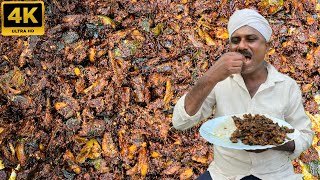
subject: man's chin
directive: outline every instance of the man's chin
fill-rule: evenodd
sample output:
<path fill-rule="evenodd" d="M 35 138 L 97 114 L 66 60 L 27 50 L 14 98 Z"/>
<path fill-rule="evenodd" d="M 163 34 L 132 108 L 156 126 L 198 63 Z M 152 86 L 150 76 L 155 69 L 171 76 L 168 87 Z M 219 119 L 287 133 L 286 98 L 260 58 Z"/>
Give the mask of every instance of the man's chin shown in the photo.
<path fill-rule="evenodd" d="M 253 72 L 252 69 L 248 68 L 243 68 L 241 72 L 241 74 L 246 75 L 248 75 L 252 73 Z"/>

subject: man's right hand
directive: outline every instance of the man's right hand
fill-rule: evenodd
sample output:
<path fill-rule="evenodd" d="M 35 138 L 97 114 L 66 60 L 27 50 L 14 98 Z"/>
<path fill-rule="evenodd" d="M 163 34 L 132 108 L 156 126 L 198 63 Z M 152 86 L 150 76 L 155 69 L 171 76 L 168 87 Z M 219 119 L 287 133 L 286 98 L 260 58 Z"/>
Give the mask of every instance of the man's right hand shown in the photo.
<path fill-rule="evenodd" d="M 225 79 L 231 75 L 233 74 L 237 74 L 241 73 L 242 67 L 245 60 L 245 57 L 241 54 L 237 52 L 230 52 L 223 54 L 212 67 L 208 68 L 210 69 L 203 75 L 210 79 L 212 78 L 219 82 Z"/>
<path fill-rule="evenodd" d="M 217 83 L 227 78 L 232 74 L 236 74 L 241 73 L 242 66 L 245 58 L 242 54 L 235 52 L 230 52 L 223 54 L 213 66 L 209 68 L 209 70 L 199 79 L 195 85 L 186 96 L 185 103 L 185 109 L 187 113 L 191 116 L 195 114 L 199 109 L 205 99 Z"/>

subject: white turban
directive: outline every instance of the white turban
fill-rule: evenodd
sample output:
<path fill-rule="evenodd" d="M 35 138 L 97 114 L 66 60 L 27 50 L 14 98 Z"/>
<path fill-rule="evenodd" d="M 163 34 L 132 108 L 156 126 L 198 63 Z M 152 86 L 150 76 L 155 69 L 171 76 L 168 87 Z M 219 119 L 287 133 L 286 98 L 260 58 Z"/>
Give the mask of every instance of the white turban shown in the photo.
<path fill-rule="evenodd" d="M 272 30 L 267 20 L 260 14 L 256 11 L 251 9 L 244 9 L 240 10 L 236 10 L 230 18 L 229 20 L 227 30 L 228 28 L 229 39 L 230 39 L 232 34 L 238 29 L 241 27 L 246 25 L 251 27 L 255 29 L 261 33 L 267 41 L 269 41 L 271 37 L 272 33 Z"/>

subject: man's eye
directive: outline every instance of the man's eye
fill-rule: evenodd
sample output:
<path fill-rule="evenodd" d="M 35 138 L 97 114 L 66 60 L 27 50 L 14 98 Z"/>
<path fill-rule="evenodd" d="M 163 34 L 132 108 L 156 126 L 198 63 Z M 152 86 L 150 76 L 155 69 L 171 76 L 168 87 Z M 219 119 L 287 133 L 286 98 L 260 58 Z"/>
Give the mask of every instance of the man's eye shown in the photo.
<path fill-rule="evenodd" d="M 255 38 L 248 38 L 247 41 L 249 42 L 253 42 L 257 39 Z"/>
<path fill-rule="evenodd" d="M 240 40 L 236 39 L 231 39 L 231 43 L 234 44 L 239 44 Z"/>

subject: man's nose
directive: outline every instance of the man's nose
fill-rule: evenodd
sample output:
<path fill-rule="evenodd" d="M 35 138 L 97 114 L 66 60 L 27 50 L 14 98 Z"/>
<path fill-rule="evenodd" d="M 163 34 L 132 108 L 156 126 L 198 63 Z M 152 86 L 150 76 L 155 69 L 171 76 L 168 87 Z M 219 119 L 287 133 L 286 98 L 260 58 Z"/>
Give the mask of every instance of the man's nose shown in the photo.
<path fill-rule="evenodd" d="M 245 40 L 241 40 L 238 45 L 238 48 L 236 49 L 241 50 L 248 49 L 248 45 L 246 41 Z"/>

